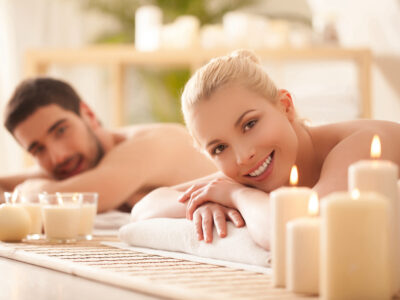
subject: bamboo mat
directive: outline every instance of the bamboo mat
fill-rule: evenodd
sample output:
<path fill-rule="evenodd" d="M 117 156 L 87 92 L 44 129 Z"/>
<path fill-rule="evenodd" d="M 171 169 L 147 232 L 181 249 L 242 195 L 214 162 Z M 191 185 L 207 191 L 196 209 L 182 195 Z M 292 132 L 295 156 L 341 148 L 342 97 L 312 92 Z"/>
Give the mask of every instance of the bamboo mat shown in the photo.
<path fill-rule="evenodd" d="M 0 256 L 36 265 L 112 285 L 164 298 L 179 299 L 283 299 L 291 300 L 312 299 L 312 297 L 297 295 L 288 292 L 284 289 L 278 289 L 272 288 L 271 278 L 269 274 L 216 265 L 157 255 L 143 252 L 117 248 L 102 244 L 102 242 L 118 242 L 117 237 L 96 237 L 91 241 L 82 241 L 75 244 L 49 244 L 44 241 L 39 241 L 27 243 L 0 243 Z"/>

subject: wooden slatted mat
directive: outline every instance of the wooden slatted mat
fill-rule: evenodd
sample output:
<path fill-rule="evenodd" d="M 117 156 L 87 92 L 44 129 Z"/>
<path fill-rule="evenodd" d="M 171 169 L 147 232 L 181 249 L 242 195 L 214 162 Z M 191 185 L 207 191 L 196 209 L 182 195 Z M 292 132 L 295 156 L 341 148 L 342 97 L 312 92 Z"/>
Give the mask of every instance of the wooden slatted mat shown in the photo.
<path fill-rule="evenodd" d="M 43 241 L 24 243 L 0 243 L 0 256 L 37 265 L 132 290 L 171 299 L 261 299 L 311 299 L 311 297 L 292 294 L 283 289 L 276 289 L 272 288 L 270 275 L 244 270 L 175 258 L 156 255 L 142 252 L 115 248 L 100 243 L 106 241 L 117 241 L 116 237 L 106 237 L 96 237 L 91 241 L 83 241 L 73 244 L 49 244 Z"/>

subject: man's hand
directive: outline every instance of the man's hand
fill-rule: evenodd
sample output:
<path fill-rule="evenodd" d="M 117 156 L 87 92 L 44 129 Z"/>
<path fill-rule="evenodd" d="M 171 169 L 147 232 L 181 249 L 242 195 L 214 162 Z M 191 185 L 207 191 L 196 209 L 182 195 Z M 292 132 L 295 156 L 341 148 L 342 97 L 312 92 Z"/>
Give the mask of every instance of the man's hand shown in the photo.
<path fill-rule="evenodd" d="M 227 227 L 226 223 L 228 219 L 233 222 L 236 227 L 241 227 L 245 225 L 245 223 L 242 217 L 239 212 L 235 209 L 230 208 L 214 203 L 205 203 L 196 209 L 193 215 L 193 220 L 196 228 L 196 232 L 199 240 L 203 240 L 208 243 L 211 243 L 213 238 L 213 225 L 215 225 L 217 232 L 220 237 L 226 237 L 227 233 Z"/>
<path fill-rule="evenodd" d="M 53 182 L 52 181 L 48 179 L 29 179 L 16 186 L 15 190 L 18 190 L 18 192 L 20 196 L 28 198 L 30 200 L 36 200 L 39 194 L 40 193 L 45 191 L 44 186 L 45 188 L 46 184 Z"/>

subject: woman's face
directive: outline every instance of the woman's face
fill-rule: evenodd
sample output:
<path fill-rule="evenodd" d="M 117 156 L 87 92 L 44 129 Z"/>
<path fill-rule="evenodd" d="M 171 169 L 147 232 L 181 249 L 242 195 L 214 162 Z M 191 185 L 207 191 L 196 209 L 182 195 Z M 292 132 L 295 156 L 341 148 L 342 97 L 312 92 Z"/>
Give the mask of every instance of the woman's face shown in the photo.
<path fill-rule="evenodd" d="M 274 103 L 253 92 L 239 85 L 229 85 L 218 90 L 208 99 L 201 101 L 192 109 L 190 123 L 194 137 L 199 143 L 201 148 L 205 150 L 224 174 L 238 182 L 268 192 L 288 183 L 291 166 L 295 163 L 298 143 L 297 136 L 292 126 L 295 115 L 290 95 L 284 90 L 279 91 L 279 100 Z"/>

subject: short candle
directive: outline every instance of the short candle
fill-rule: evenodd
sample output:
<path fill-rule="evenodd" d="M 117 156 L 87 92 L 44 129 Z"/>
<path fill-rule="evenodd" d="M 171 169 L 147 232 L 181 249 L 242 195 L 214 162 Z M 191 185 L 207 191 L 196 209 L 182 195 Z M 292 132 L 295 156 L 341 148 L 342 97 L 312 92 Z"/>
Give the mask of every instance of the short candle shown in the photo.
<path fill-rule="evenodd" d="M 298 293 L 311 294 L 315 295 L 319 293 L 319 274 L 320 220 L 317 216 L 319 203 L 317 195 L 313 194 L 309 201 L 309 217 L 298 218 L 287 223 L 287 244 L 286 253 L 287 257 L 286 264 L 286 278 L 287 290 Z"/>
<path fill-rule="evenodd" d="M 272 267 L 272 281 L 274 286 L 279 287 L 285 287 L 286 281 L 286 225 L 288 221 L 308 215 L 308 202 L 313 192 L 310 188 L 293 186 L 291 187 L 283 187 L 271 192 L 270 196 L 271 212 L 271 245 Z M 296 185 L 298 180 L 297 166 L 293 166 L 290 177 L 291 185 Z"/>

